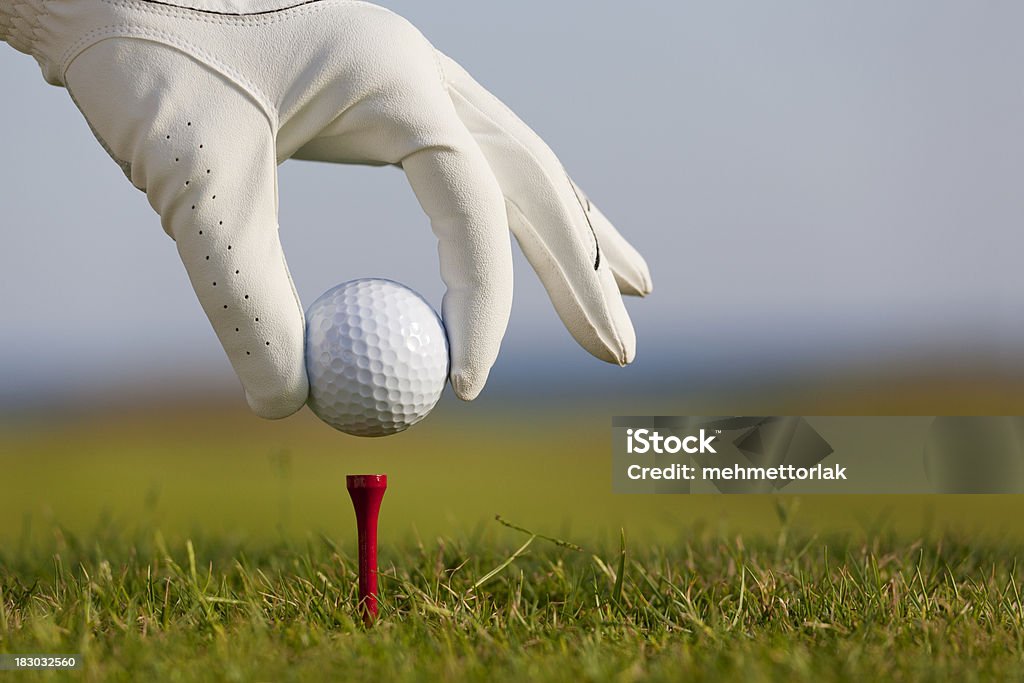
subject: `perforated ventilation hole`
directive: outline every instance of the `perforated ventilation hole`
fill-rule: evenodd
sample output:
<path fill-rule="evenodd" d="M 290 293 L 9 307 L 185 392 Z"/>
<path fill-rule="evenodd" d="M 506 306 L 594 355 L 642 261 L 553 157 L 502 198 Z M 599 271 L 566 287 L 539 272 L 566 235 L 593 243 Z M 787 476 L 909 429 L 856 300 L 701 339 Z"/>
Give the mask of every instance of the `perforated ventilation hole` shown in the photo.
<path fill-rule="evenodd" d="M 216 199 L 216 195 L 212 195 L 212 200 L 215 200 Z"/>
<path fill-rule="evenodd" d="M 245 295 L 244 297 L 246 301 L 247 300 L 249 299 L 249 295 Z"/>
<path fill-rule="evenodd" d="M 259 318 L 257 318 L 259 317 L 255 318 L 255 322 L 259 322 Z"/>
<path fill-rule="evenodd" d="M 213 282 L 212 284 L 213 286 L 217 286 L 217 282 Z"/>
<path fill-rule="evenodd" d="M 196 205 L 192 205 L 191 209 L 194 211 L 196 209 Z"/>
<path fill-rule="evenodd" d="M 219 221 L 219 225 L 223 225 L 223 221 L 221 221 L 223 220 Z"/>
<path fill-rule="evenodd" d="M 190 185 L 190 181 L 185 181 L 185 186 L 189 186 Z"/>
<path fill-rule="evenodd" d="M 224 309 L 228 309 L 228 305 L 224 305 L 223 307 Z"/>
<path fill-rule="evenodd" d="M 187 122 L 187 126 L 191 126 L 193 124 L 190 122 L 191 121 Z"/>
<path fill-rule="evenodd" d="M 167 140 L 170 140 L 172 136 L 168 135 L 166 137 Z"/>
<path fill-rule="evenodd" d="M 180 160 L 180 158 L 176 157 L 175 160 L 175 162 L 179 162 Z"/>
<path fill-rule="evenodd" d="M 212 173 L 211 172 L 211 169 L 207 169 L 206 172 L 208 174 Z"/>
<path fill-rule="evenodd" d="M 233 246 L 229 245 L 227 247 L 228 250 L 231 250 Z"/>
<path fill-rule="evenodd" d="M 238 270 L 236 270 L 235 273 L 237 275 L 241 272 Z"/>
<path fill-rule="evenodd" d="M 199 230 L 198 233 L 199 235 L 203 235 L 203 231 L 201 230 Z"/>
<path fill-rule="evenodd" d="M 240 332 L 240 328 L 235 327 L 237 328 L 235 328 L 236 333 L 239 332 Z"/>
<path fill-rule="evenodd" d="M 270 341 L 266 341 L 266 346 L 270 346 L 271 345 Z"/>
<path fill-rule="evenodd" d="M 246 350 L 246 355 L 249 356 L 251 355 L 251 352 L 247 351 Z"/>
<path fill-rule="evenodd" d="M 210 260 L 210 256 L 208 254 L 205 258 L 205 260 L 209 261 Z"/>
<path fill-rule="evenodd" d="M 199 149 L 203 149 L 205 145 L 201 144 L 199 145 Z"/>

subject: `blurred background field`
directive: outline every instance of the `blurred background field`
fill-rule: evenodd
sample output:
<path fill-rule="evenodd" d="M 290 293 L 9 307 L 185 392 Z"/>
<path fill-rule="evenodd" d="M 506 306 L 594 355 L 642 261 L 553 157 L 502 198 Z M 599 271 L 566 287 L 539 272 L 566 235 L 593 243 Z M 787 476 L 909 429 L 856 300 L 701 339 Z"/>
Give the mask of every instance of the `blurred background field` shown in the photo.
<path fill-rule="evenodd" d="M 55 527 L 87 537 L 101 535 L 105 526 L 122 530 L 158 529 L 171 541 L 212 535 L 242 543 L 300 539 L 323 534 L 351 548 L 355 528 L 343 478 L 346 474 L 386 472 L 391 480 L 381 521 L 384 544 L 481 534 L 486 538 L 508 533 L 493 521 L 496 514 L 537 531 L 585 542 L 613 541 L 623 527 L 637 543 L 671 544 L 699 527 L 714 533 L 772 536 L 779 530 L 775 498 L 764 496 L 615 496 L 610 491 L 610 416 L 618 414 L 718 414 L 727 406 L 757 415 L 767 408 L 798 414 L 846 414 L 887 407 L 890 414 L 940 413 L 964 407 L 963 396 L 973 395 L 971 406 L 1014 407 L 1012 383 L 944 382 L 942 390 L 916 384 L 876 384 L 869 395 L 885 398 L 884 405 L 864 400 L 865 387 L 848 381 L 844 392 L 836 379 L 828 386 L 778 389 L 765 396 L 736 391 L 730 396 L 658 395 L 580 399 L 483 398 L 478 404 L 463 404 L 447 396 L 429 419 L 402 435 L 376 440 L 357 439 L 334 432 L 306 411 L 280 422 L 265 422 L 246 413 L 239 396 L 174 397 L 158 401 L 139 395 L 134 402 L 110 399 L 9 415 L 0 425 L 0 543 L 53 544 Z M 806 533 L 894 531 L 907 539 L 952 530 L 994 539 L 1024 539 L 1024 500 L 1013 496 L 802 496 L 791 523 Z"/>

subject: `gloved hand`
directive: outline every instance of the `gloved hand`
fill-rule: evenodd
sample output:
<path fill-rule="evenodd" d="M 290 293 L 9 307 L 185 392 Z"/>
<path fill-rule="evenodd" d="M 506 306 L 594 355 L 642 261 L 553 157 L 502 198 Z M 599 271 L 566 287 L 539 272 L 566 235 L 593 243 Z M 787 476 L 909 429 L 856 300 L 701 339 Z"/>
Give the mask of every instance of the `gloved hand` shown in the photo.
<path fill-rule="evenodd" d="M 461 399 L 472 400 L 483 388 L 508 322 L 512 298 L 511 229 L 545 286 L 564 324 L 585 349 L 607 362 L 629 364 L 635 353 L 635 334 L 619 293 L 645 295 L 652 287 L 646 263 L 568 177 L 554 154 L 532 130 L 403 19 L 374 4 L 337 0 L 0 0 L 0 38 L 37 59 L 49 83 L 66 87 L 100 141 L 136 187 L 144 191 L 176 244 L 194 289 L 244 387 L 250 407 L 262 417 L 281 418 L 303 407 L 308 393 L 303 351 L 304 317 L 278 242 L 276 166 L 288 158 L 375 165 L 391 164 L 402 167 L 439 240 L 441 274 L 447 286 L 442 312 L 450 338 L 452 388 Z"/>

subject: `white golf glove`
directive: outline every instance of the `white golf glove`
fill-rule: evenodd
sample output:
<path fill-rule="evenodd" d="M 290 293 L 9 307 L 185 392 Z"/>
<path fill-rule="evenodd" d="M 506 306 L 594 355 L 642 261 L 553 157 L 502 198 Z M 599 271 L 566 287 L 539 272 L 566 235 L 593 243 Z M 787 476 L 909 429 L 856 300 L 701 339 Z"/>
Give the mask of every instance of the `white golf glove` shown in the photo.
<path fill-rule="evenodd" d="M 439 240 L 441 274 L 447 287 L 442 309 L 451 344 L 451 382 L 456 395 L 468 401 L 478 395 L 497 356 L 510 312 L 513 282 L 509 227 L 543 282 L 565 326 L 586 350 L 605 361 L 626 365 L 635 355 L 635 334 L 619 293 L 645 295 L 652 287 L 646 263 L 578 189 L 542 140 L 453 61 L 436 51 L 412 25 L 389 11 L 367 3 L 337 0 L 0 0 L 0 38 L 37 59 L 49 83 L 67 88 L 99 140 L 137 188 L 144 190 L 176 245 L 198 297 L 244 387 L 250 407 L 262 417 L 281 418 L 299 410 L 307 399 L 303 313 L 278 242 L 276 166 L 288 158 L 402 167 Z"/>

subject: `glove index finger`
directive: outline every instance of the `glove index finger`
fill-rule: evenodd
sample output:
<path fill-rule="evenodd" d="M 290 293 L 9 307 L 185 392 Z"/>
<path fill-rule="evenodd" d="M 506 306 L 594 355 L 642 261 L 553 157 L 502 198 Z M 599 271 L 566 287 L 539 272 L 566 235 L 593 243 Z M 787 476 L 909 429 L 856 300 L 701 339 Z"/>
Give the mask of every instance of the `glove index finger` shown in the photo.
<path fill-rule="evenodd" d="M 649 295 L 654 289 L 648 265 L 641 255 L 617 230 L 596 205 L 592 203 L 583 191 L 573 182 L 577 194 L 581 199 L 604 256 L 613 272 L 620 292 L 626 295 L 643 297 Z"/>
<path fill-rule="evenodd" d="M 503 199 L 499 188 L 482 154 L 466 131 L 453 131 L 452 145 L 446 148 L 426 148 L 407 157 L 401 163 L 421 205 L 430 218 L 433 229 L 438 238 L 441 273 L 447 289 L 442 308 L 450 343 L 452 388 L 460 399 L 472 400 L 481 392 L 498 354 L 511 312 L 513 277 L 511 247 Z"/>

